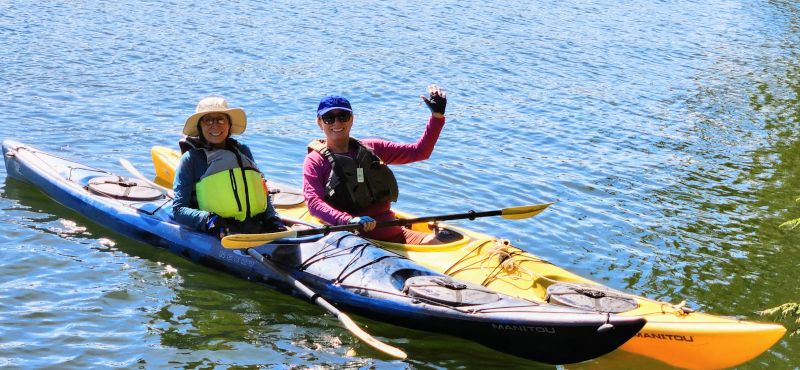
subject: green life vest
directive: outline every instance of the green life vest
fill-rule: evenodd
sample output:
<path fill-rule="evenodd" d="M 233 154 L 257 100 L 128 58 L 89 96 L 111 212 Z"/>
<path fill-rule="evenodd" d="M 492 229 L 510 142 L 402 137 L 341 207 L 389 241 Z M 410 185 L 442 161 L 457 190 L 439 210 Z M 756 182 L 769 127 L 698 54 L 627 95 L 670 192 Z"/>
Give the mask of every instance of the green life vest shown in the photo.
<path fill-rule="evenodd" d="M 389 167 L 381 161 L 379 157 L 357 140 L 350 137 L 350 147 L 358 148 L 355 160 L 346 154 L 335 154 L 330 151 L 322 139 L 312 141 L 308 146 L 309 151 L 317 151 L 331 164 L 332 170 L 326 184 L 326 192 L 325 201 L 334 208 L 352 214 L 357 214 L 366 207 L 388 201 L 395 202 L 398 198 L 398 186 L 395 176 Z"/>
<path fill-rule="evenodd" d="M 224 218 L 232 218 L 241 221 L 262 213 L 266 211 L 268 198 L 262 174 L 251 159 L 241 153 L 237 148 L 235 153 L 230 149 L 220 150 L 201 149 L 206 153 L 208 168 L 195 186 L 195 190 L 199 209 L 214 213 Z"/>

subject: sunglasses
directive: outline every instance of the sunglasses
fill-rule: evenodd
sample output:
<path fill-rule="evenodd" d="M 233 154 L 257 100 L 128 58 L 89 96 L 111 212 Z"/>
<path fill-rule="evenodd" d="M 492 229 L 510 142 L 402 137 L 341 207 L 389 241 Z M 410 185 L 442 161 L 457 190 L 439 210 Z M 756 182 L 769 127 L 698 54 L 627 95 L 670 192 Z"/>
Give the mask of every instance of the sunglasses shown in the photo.
<path fill-rule="evenodd" d="M 337 118 L 340 122 L 347 122 L 352 118 L 352 113 L 348 111 L 339 111 L 337 112 L 329 112 L 322 115 L 321 118 L 325 124 L 330 125 L 334 124 Z"/>
<path fill-rule="evenodd" d="M 211 126 L 215 124 L 220 125 L 225 124 L 229 121 L 228 120 L 227 116 L 217 116 L 215 117 L 205 116 L 200 119 L 200 123 L 207 126 Z"/>

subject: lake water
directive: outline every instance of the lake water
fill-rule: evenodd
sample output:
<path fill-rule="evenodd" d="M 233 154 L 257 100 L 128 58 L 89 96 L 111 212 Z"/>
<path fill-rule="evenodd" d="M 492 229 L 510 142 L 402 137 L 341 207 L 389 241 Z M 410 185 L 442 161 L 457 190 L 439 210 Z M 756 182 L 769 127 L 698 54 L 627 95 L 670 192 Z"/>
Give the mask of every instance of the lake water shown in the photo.
<path fill-rule="evenodd" d="M 127 158 L 148 175 L 153 174 L 148 151 L 152 145 L 176 146 L 183 122 L 203 95 L 222 95 L 248 112 L 249 125 L 243 137 L 270 178 L 298 186 L 307 143 L 322 134 L 313 121 L 318 100 L 331 92 L 349 96 L 357 116 L 352 135 L 413 142 L 422 131 L 429 112 L 419 98 L 429 83 L 439 83 L 448 93 L 447 123 L 431 160 L 394 168 L 402 186 L 398 209 L 424 216 L 556 201 L 545 213 L 526 221 L 487 219 L 459 224 L 505 238 L 554 263 L 615 288 L 717 314 L 766 321 L 757 311 L 800 299 L 800 231 L 780 230 L 779 223 L 800 216 L 800 62 L 800 6 L 785 1 L 543 1 L 539 2 L 285 1 L 59 1 L 35 2 L 0 0 L 0 78 L 4 136 L 120 173 L 119 158 Z M 6 177 L 5 167 L 0 172 L 0 366 L 12 368 L 272 368 L 321 367 L 422 369 L 553 368 L 496 352 L 465 340 L 356 318 L 368 331 L 411 354 L 406 362 L 386 359 L 352 337 L 317 306 L 191 263 L 164 251 L 121 237 L 51 201 L 36 190 Z M 800 336 L 787 337 L 742 369 L 800 367 Z M 664 368 L 661 364 L 621 352 L 577 366 L 581 368 Z"/>

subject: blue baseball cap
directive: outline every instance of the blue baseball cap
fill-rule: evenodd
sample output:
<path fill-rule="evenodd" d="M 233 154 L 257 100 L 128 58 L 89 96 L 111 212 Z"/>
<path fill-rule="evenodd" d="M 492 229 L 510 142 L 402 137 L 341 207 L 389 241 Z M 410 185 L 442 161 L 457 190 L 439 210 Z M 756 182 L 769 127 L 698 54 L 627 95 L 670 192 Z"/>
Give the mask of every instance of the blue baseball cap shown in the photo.
<path fill-rule="evenodd" d="M 317 115 L 320 116 L 332 110 L 337 109 L 345 110 L 351 112 L 352 110 L 350 102 L 345 98 L 341 96 L 335 95 L 331 95 L 326 97 L 321 100 L 318 106 Z"/>

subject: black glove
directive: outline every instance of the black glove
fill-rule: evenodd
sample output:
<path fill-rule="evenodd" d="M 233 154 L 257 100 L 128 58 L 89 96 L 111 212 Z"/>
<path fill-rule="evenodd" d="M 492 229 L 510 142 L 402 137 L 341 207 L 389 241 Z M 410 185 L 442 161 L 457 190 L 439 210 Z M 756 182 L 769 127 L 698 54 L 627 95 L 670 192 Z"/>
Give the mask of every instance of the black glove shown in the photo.
<path fill-rule="evenodd" d="M 209 218 L 206 222 L 206 229 L 208 233 L 220 239 L 229 234 L 230 232 L 225 220 L 221 217 L 217 215 L 212 213 Z"/>
<path fill-rule="evenodd" d="M 437 85 L 429 85 L 428 90 L 430 97 L 420 96 L 424 101 L 432 113 L 439 113 L 444 115 L 447 102 L 446 96 L 445 92 L 440 89 Z"/>
<path fill-rule="evenodd" d="M 265 220 L 264 224 L 267 229 L 275 232 L 288 230 L 287 226 L 285 224 L 279 217 L 273 217 L 266 220 Z"/>

